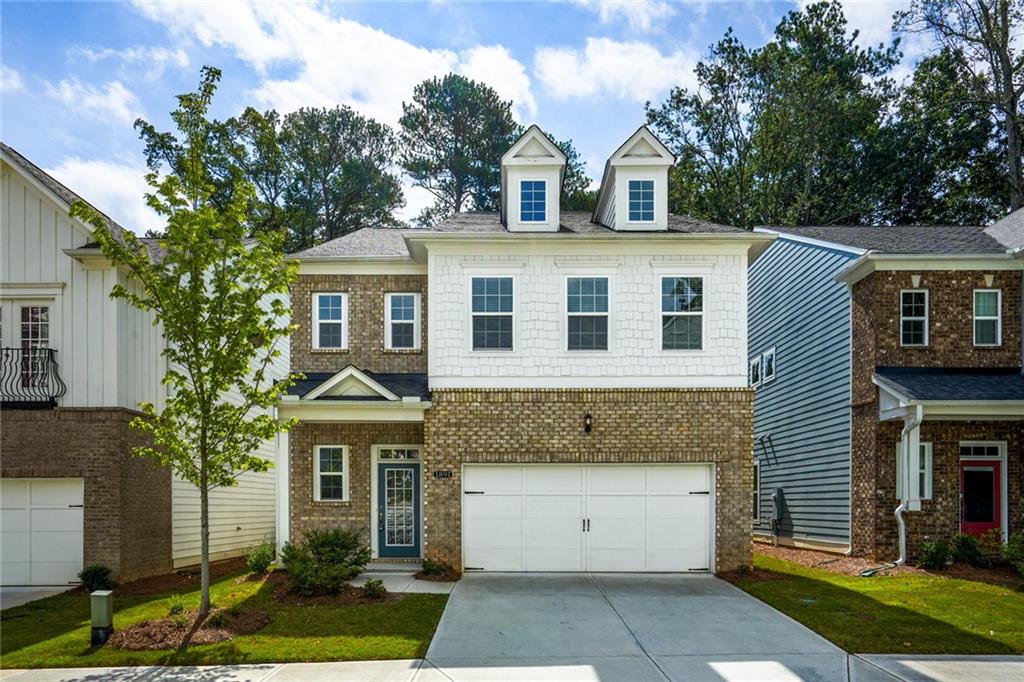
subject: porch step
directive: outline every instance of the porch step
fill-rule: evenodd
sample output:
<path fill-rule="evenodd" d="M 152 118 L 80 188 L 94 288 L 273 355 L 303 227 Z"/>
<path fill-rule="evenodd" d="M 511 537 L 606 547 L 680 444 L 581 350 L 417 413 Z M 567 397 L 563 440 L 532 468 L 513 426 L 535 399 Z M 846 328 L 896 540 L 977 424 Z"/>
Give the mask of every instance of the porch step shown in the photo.
<path fill-rule="evenodd" d="M 382 560 L 378 559 L 367 564 L 364 569 L 364 573 L 414 573 L 422 570 L 422 563 L 418 560 Z"/>

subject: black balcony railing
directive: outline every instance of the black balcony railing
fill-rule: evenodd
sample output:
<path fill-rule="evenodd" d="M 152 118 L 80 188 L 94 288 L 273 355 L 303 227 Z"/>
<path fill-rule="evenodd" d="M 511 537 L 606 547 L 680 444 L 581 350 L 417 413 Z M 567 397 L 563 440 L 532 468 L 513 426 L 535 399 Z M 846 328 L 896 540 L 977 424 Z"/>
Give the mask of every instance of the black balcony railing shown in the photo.
<path fill-rule="evenodd" d="M 59 374 L 56 358 L 56 350 L 45 348 L 0 348 L 0 405 L 4 408 L 37 408 L 54 407 L 58 398 L 65 394 L 66 387 Z"/>

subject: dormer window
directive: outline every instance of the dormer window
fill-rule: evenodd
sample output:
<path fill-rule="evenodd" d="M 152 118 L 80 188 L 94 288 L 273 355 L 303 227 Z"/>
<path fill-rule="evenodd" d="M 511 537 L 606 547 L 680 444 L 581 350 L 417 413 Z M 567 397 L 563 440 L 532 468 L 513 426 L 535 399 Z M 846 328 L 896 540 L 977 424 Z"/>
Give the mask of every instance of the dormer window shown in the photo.
<path fill-rule="evenodd" d="M 655 218 L 654 180 L 630 180 L 628 184 L 629 198 L 629 222 L 653 222 Z"/>
<path fill-rule="evenodd" d="M 546 180 L 522 180 L 520 184 L 520 222 L 546 222 Z"/>

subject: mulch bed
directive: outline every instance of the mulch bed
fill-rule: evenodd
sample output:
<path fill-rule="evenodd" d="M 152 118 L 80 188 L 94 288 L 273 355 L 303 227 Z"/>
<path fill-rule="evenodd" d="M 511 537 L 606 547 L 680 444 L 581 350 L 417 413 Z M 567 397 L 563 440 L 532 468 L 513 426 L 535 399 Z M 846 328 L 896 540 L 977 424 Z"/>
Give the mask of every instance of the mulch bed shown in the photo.
<path fill-rule="evenodd" d="M 361 587 L 346 585 L 337 594 L 305 596 L 293 593 L 288 589 L 287 574 L 283 571 L 274 571 L 267 577 L 267 581 L 275 588 L 275 601 L 280 604 L 295 606 L 343 606 L 377 604 L 393 601 L 397 601 L 403 598 L 404 594 L 388 592 L 383 597 L 377 598 L 366 597 Z"/>
<path fill-rule="evenodd" d="M 460 573 L 450 568 L 441 573 L 426 573 L 422 571 L 415 573 L 414 577 L 418 580 L 437 582 L 456 582 L 460 580 L 462 576 Z"/>
<path fill-rule="evenodd" d="M 200 568 L 197 566 L 172 573 L 143 578 L 119 585 L 115 589 L 115 596 L 145 596 L 174 591 L 185 592 L 200 588 Z M 210 563 L 210 577 L 212 582 L 224 576 L 243 570 L 245 566 L 245 557 L 240 557 Z M 84 586 L 77 589 L 86 593 Z"/>
<path fill-rule="evenodd" d="M 138 651 L 147 650 L 165 650 L 182 648 L 186 646 L 209 644 L 230 640 L 235 636 L 255 632 L 266 626 L 270 621 L 269 615 L 261 611 L 247 610 L 214 609 L 202 623 L 197 624 L 198 612 L 188 613 L 188 621 L 180 626 L 168 618 L 143 622 L 115 632 L 108 641 L 108 645 L 122 649 Z"/>

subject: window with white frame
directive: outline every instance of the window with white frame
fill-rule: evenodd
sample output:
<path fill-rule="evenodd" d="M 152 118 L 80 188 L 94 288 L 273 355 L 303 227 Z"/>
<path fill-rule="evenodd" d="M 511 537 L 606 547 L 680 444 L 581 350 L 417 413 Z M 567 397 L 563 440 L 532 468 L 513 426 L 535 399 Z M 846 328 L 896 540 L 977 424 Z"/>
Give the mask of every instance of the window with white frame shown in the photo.
<path fill-rule="evenodd" d="M 760 521 L 760 460 L 755 458 L 753 464 L 752 518 L 756 521 Z"/>
<path fill-rule="evenodd" d="M 473 277 L 471 282 L 472 338 L 472 350 L 513 350 L 513 279 L 509 277 Z"/>
<path fill-rule="evenodd" d="M 387 293 L 385 299 L 385 348 L 393 350 L 407 350 L 418 349 L 420 345 L 420 293 Z"/>
<path fill-rule="evenodd" d="M 995 289 L 978 289 L 973 291 L 974 345 L 979 346 L 1001 346 L 1001 290 Z"/>
<path fill-rule="evenodd" d="M 520 222 L 546 222 L 546 180 L 521 180 L 520 185 Z"/>
<path fill-rule="evenodd" d="M 929 295 L 927 290 L 901 290 L 900 313 L 901 335 L 901 346 L 927 346 L 929 333 L 928 326 L 929 311 L 928 306 Z"/>
<path fill-rule="evenodd" d="M 46 387 L 48 380 L 48 367 L 50 340 L 50 307 L 46 305 L 31 304 L 20 306 L 20 334 L 21 360 L 20 377 L 22 387 Z"/>
<path fill-rule="evenodd" d="M 920 444 L 918 469 L 917 473 L 919 486 L 919 499 L 926 500 L 932 499 L 933 491 L 933 448 L 931 443 L 922 442 Z M 896 498 L 901 500 L 901 492 L 904 486 L 902 459 L 901 455 L 902 445 L 897 442 L 896 451 Z"/>
<path fill-rule="evenodd" d="M 313 298 L 313 308 L 312 312 L 313 324 L 312 342 L 315 349 L 347 349 L 347 294 L 341 293 L 314 293 Z"/>
<path fill-rule="evenodd" d="M 773 347 L 762 353 L 761 361 L 761 383 L 766 384 L 775 378 L 776 371 L 775 348 Z"/>
<path fill-rule="evenodd" d="M 749 384 L 752 388 L 760 385 L 762 380 L 761 373 L 761 368 L 762 356 L 756 356 L 750 360 L 749 367 Z"/>
<path fill-rule="evenodd" d="M 661 278 L 661 306 L 662 350 L 701 350 L 703 345 L 703 278 L 690 276 L 669 276 Z"/>
<path fill-rule="evenodd" d="M 607 277 L 567 277 L 567 350 L 608 350 L 609 311 L 609 281 Z"/>
<path fill-rule="evenodd" d="M 654 180 L 628 180 L 628 218 L 630 222 L 651 222 L 655 221 Z"/>
<path fill-rule="evenodd" d="M 314 448 L 314 500 L 321 501 L 343 502 L 349 500 L 348 451 L 348 446 L 342 445 L 319 445 Z"/>

